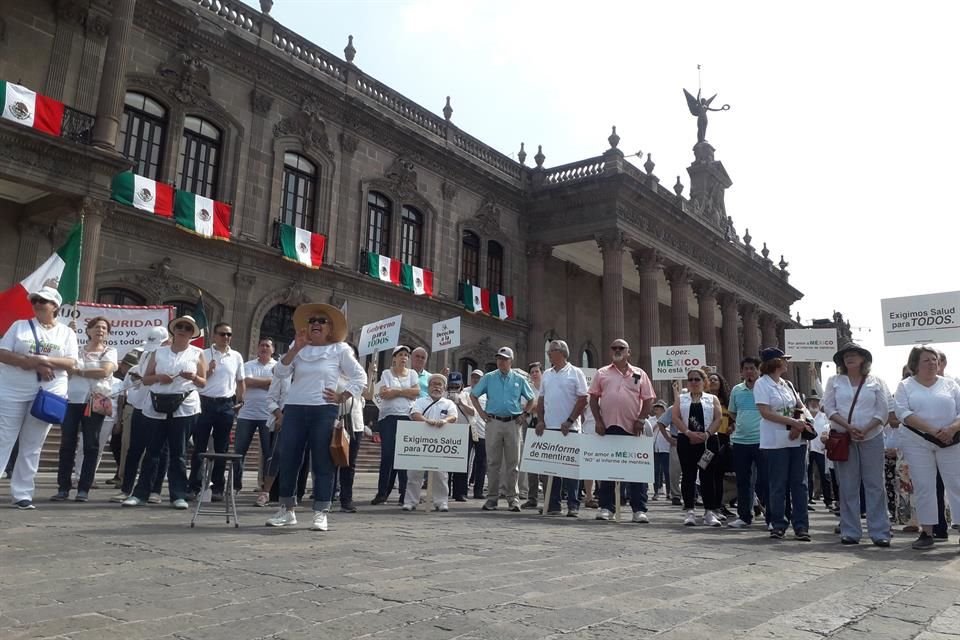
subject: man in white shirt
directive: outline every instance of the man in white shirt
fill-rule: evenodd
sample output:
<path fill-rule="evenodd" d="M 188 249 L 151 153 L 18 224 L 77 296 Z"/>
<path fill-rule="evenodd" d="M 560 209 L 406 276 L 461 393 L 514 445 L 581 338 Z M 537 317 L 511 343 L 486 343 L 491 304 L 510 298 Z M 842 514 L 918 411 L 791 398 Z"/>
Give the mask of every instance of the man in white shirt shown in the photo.
<path fill-rule="evenodd" d="M 273 359 L 274 345 L 270 338 L 262 338 L 258 345 L 258 357 L 243 364 L 245 376 L 243 380 L 245 391 L 241 408 L 237 416 L 237 425 L 234 444 L 234 452 L 245 457 L 255 434 L 259 435 L 261 458 L 261 474 L 264 470 L 269 453 L 270 433 L 266 423 L 271 414 L 267 410 L 267 395 L 273 376 L 273 370 L 277 361 Z M 234 468 L 234 488 L 237 493 L 242 489 L 243 462 L 237 462 Z M 269 500 L 269 494 L 261 491 L 256 500 L 256 506 L 266 506 Z"/>
<path fill-rule="evenodd" d="M 477 411 L 470 419 L 471 435 L 471 441 L 474 447 L 474 456 L 470 474 L 473 480 L 473 499 L 484 499 L 484 485 L 487 474 L 485 432 L 486 423 Z M 470 386 L 465 388 L 463 392 L 469 398 L 474 385 L 480 382 L 484 374 L 480 369 L 475 369 L 470 374 Z M 486 395 L 478 399 L 482 409 L 486 408 Z"/>
<path fill-rule="evenodd" d="M 428 396 L 417 400 L 412 407 L 410 418 L 415 421 L 424 422 L 431 426 L 438 428 L 457 422 L 458 412 L 456 404 L 448 398 L 444 397 L 447 385 L 447 378 L 441 374 L 432 374 L 428 381 Z M 448 508 L 447 500 L 449 491 L 446 472 L 429 471 L 433 485 L 432 498 L 435 511 L 446 512 Z M 409 473 L 403 510 L 408 512 L 415 510 L 420 501 L 422 486 L 421 473 Z"/>
<path fill-rule="evenodd" d="M 213 347 L 204 350 L 204 356 L 208 365 L 206 385 L 200 389 L 201 411 L 192 430 L 193 450 L 188 487 L 188 499 L 197 498 L 206 487 L 201 487 L 201 454 L 206 452 L 209 439 L 212 433 L 215 453 L 227 453 L 229 446 L 229 439 L 234 420 L 236 409 L 243 405 L 245 389 L 244 380 L 246 376 L 242 355 L 230 348 L 232 329 L 228 323 L 220 322 L 213 327 Z M 213 468 L 212 487 L 212 502 L 223 501 L 225 462 L 216 461 Z"/>
<path fill-rule="evenodd" d="M 582 371 L 568 362 L 570 348 L 563 340 L 553 340 L 548 347 L 548 355 L 551 367 L 544 372 L 539 396 L 537 400 L 538 423 L 535 429 L 536 436 L 542 436 L 545 430 L 559 430 L 565 436 L 572 432 L 580 432 L 581 416 L 588 400 L 588 390 L 585 376 Z M 567 517 L 577 517 L 579 511 L 578 480 L 574 478 L 558 478 L 559 482 L 554 482 L 549 496 L 544 496 L 547 503 L 547 515 L 562 515 L 560 503 L 561 499 L 561 485 L 566 494 L 568 508 Z"/>

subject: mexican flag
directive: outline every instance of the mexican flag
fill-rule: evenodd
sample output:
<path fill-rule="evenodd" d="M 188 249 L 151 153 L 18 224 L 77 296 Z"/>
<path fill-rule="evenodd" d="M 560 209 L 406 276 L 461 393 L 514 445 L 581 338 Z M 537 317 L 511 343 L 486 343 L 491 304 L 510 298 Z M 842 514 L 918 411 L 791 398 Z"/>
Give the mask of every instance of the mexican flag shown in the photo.
<path fill-rule="evenodd" d="M 225 240 L 230 240 L 230 223 L 231 209 L 230 205 L 191 193 L 177 190 L 175 197 L 175 221 L 177 225 L 187 231 L 204 237 Z"/>
<path fill-rule="evenodd" d="M 489 291 L 465 282 L 463 286 L 462 301 L 465 307 L 468 311 L 490 313 L 490 306 Z"/>
<path fill-rule="evenodd" d="M 495 304 L 492 310 L 492 315 L 502 320 L 505 320 L 514 316 L 513 307 L 513 297 L 500 294 L 496 294 L 494 302 Z"/>
<path fill-rule="evenodd" d="M 388 257 L 373 253 L 368 253 L 368 273 L 371 277 L 379 279 L 382 281 L 400 285 L 401 281 L 401 263 Z"/>
<path fill-rule="evenodd" d="M 401 282 L 403 287 L 417 295 L 422 295 L 433 296 L 433 272 L 407 264 L 402 264 L 401 269 Z"/>
<path fill-rule="evenodd" d="M 36 270 L 19 283 L 0 294 L 0 334 L 4 334 L 15 320 L 32 318 L 34 314 L 28 296 L 45 286 L 55 287 L 61 295 L 64 305 L 76 303 L 79 289 L 79 270 L 81 255 L 82 223 L 77 223 L 70 232 L 66 242 Z"/>
<path fill-rule="evenodd" d="M 322 235 L 313 233 L 291 225 L 280 224 L 280 244 L 285 258 L 311 268 L 319 269 L 322 264 L 326 238 Z"/>
<path fill-rule="evenodd" d="M 199 295 L 197 304 L 194 311 L 193 316 L 200 330 L 200 335 L 196 338 L 191 340 L 190 344 L 202 349 L 206 348 L 207 338 L 207 327 L 208 323 L 202 296 L 202 290 L 199 290 Z"/>
<path fill-rule="evenodd" d="M 0 100 L 2 100 L 2 118 L 13 121 L 18 123 L 55 136 L 60 136 L 64 112 L 64 106 L 61 102 L 35 92 L 23 86 L 0 80 Z"/>
<path fill-rule="evenodd" d="M 163 217 L 170 218 L 173 214 L 174 189 L 170 186 L 135 174 L 129 171 L 116 175 L 112 182 L 112 199 L 116 201 L 154 214 Z"/>

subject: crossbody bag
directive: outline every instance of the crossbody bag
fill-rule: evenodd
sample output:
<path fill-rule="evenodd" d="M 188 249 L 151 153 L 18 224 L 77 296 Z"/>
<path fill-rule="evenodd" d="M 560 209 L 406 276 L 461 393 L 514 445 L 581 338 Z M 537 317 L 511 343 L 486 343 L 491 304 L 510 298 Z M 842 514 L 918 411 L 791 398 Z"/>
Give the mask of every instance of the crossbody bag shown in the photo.
<path fill-rule="evenodd" d="M 68 400 L 44 389 L 41 384 L 31 406 L 30 413 L 36 419 L 49 424 L 62 424 L 67 410 Z M 35 355 L 41 355 L 41 346 L 33 320 L 28 320 L 35 342 Z M 38 384 L 42 382 L 40 374 L 37 373 Z"/>

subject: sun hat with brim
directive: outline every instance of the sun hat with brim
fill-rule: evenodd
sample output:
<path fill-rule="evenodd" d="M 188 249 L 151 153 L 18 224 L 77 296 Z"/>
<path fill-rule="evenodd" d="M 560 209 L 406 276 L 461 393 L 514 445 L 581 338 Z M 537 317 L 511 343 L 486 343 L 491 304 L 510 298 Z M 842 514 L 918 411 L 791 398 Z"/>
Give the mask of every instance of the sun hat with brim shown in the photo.
<path fill-rule="evenodd" d="M 175 319 L 169 323 L 168 327 L 171 334 L 174 332 L 174 327 L 181 323 L 186 323 L 192 326 L 193 332 L 192 339 L 198 338 L 201 333 L 199 326 L 194 318 L 188 314 Z"/>
<path fill-rule="evenodd" d="M 39 299 L 54 303 L 59 308 L 62 304 L 62 298 L 60 293 L 54 287 L 44 286 L 37 291 L 30 293 L 29 298 L 31 304 L 34 300 Z"/>
<path fill-rule="evenodd" d="M 843 363 L 843 358 L 845 354 L 852 351 L 861 355 L 867 363 L 872 363 L 872 355 L 870 351 L 854 342 L 849 342 L 844 345 L 834 354 L 833 359 L 836 366 L 840 367 Z"/>
<path fill-rule="evenodd" d="M 405 352 L 409 354 L 411 353 L 411 349 L 405 345 L 399 345 L 393 349 L 392 355 L 394 356 L 401 352 Z"/>
<path fill-rule="evenodd" d="M 120 362 L 122 364 L 126 364 L 131 367 L 135 366 L 139 363 L 143 350 L 139 348 L 135 348 L 124 355 Z"/>
<path fill-rule="evenodd" d="M 299 305 L 294 312 L 293 317 L 294 328 L 298 331 L 302 329 L 308 328 L 308 320 L 319 315 L 326 316 L 330 321 L 332 325 L 330 336 L 334 342 L 341 342 L 345 340 L 347 335 L 347 327 L 345 318 L 342 312 L 337 308 L 331 305 L 322 303 L 309 303 Z"/>
<path fill-rule="evenodd" d="M 428 379 L 428 384 L 433 382 L 434 380 L 439 379 L 442 383 L 445 388 L 447 385 L 447 377 L 442 374 L 438 373 L 433 373 Z"/>
<path fill-rule="evenodd" d="M 161 326 L 157 326 L 150 329 L 144 342 L 139 347 L 146 353 L 154 352 L 165 342 L 169 339 L 169 333 L 167 329 Z"/>
<path fill-rule="evenodd" d="M 822 400 L 821 396 L 815 391 L 817 390 L 814 390 L 805 396 L 805 401 L 809 401 L 813 400 L 820 401 Z"/>
<path fill-rule="evenodd" d="M 788 360 L 793 357 L 784 353 L 781 349 L 774 347 L 768 347 L 760 351 L 760 358 L 763 363 L 778 358 Z"/>
<path fill-rule="evenodd" d="M 481 377 L 481 378 L 485 375 L 484 371 L 477 369 L 475 369 L 471 371 L 470 376 L 471 378 L 476 377 Z"/>

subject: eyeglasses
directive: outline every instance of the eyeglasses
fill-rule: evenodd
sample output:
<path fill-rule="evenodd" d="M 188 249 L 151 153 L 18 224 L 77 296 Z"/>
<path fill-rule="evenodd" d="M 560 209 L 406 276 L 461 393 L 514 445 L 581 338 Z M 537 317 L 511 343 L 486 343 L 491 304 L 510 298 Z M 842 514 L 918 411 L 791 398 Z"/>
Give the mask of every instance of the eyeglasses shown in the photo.
<path fill-rule="evenodd" d="M 307 320 L 307 325 L 318 324 L 323 325 L 329 323 L 329 321 L 327 318 L 319 317 L 312 317 Z"/>
<path fill-rule="evenodd" d="M 32 305 L 42 304 L 46 304 L 52 301 L 50 301 L 40 298 L 34 298 L 30 301 Z"/>
<path fill-rule="evenodd" d="M 703 378 L 695 377 L 691 378 L 687 378 L 687 382 L 698 382 L 702 383 L 703 382 Z"/>
<path fill-rule="evenodd" d="M 614 346 L 610 348 L 612 349 L 610 350 L 618 352 L 626 349 L 626 347 L 622 346 Z"/>
<path fill-rule="evenodd" d="M 232 332 L 218 332 L 217 335 L 223 337 L 232 337 Z"/>
<path fill-rule="evenodd" d="M 179 323 L 175 325 L 174 326 L 174 330 L 188 331 L 192 331 L 193 327 L 189 324 L 185 323 Z"/>

